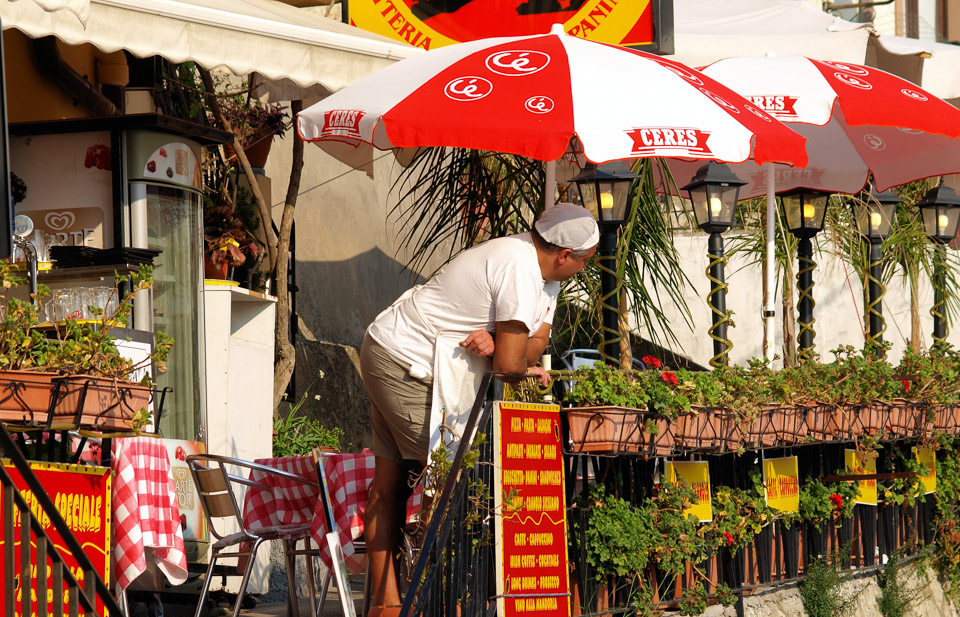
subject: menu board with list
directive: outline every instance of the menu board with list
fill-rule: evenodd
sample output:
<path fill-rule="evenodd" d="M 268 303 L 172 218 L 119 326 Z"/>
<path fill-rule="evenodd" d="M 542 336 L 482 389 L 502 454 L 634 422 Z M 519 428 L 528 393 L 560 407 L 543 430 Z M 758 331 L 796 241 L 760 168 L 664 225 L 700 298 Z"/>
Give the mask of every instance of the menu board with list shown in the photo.
<path fill-rule="evenodd" d="M 497 578 L 498 614 L 507 617 L 519 615 L 536 615 L 540 617 L 568 617 L 570 613 L 563 460 L 558 405 L 498 401 L 495 405 L 495 495 L 497 518 Z"/>

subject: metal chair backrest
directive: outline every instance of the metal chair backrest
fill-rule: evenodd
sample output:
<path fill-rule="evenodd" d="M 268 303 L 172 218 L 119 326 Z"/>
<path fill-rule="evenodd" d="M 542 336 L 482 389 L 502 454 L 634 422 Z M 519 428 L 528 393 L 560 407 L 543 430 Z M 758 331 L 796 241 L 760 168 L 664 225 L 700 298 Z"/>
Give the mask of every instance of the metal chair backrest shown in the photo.
<path fill-rule="evenodd" d="M 237 495 L 237 484 L 257 490 L 270 491 L 268 485 L 228 472 L 228 466 L 244 469 L 262 469 L 269 473 L 283 473 L 244 460 L 208 454 L 195 454 L 187 457 L 186 461 L 195 482 L 197 490 L 210 531 L 219 540 L 234 533 L 225 531 L 226 523 L 225 519 L 234 521 L 240 532 L 249 537 L 257 537 L 245 525 L 241 506 L 243 494 Z"/>

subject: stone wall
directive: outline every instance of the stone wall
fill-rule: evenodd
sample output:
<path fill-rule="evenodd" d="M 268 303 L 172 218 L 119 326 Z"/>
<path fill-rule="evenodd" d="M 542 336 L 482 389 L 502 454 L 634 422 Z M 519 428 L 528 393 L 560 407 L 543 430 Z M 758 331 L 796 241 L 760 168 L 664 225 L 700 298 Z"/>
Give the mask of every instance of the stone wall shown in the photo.
<path fill-rule="evenodd" d="M 806 617 L 798 585 L 792 585 L 788 587 L 755 592 L 744 600 L 744 617 Z M 960 613 L 944 597 L 943 589 L 934 572 L 928 569 L 925 581 L 915 574 L 907 579 L 907 584 L 923 587 L 923 599 L 920 604 L 907 613 L 904 617 L 957 617 Z M 847 582 L 844 590 L 851 595 L 860 591 L 856 609 L 849 617 L 883 617 L 877 605 L 881 592 L 875 576 L 863 576 Z M 734 607 L 711 606 L 703 613 L 703 617 L 736 617 L 737 613 Z M 909 569 L 905 565 L 904 572 Z"/>

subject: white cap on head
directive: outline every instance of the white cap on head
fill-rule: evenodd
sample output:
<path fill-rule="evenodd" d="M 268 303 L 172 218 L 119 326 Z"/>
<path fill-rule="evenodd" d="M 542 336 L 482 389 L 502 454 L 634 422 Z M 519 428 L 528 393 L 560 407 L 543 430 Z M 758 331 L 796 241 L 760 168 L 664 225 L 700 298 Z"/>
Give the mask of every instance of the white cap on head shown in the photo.
<path fill-rule="evenodd" d="M 598 226 L 593 216 L 583 207 L 568 203 L 558 203 L 544 211 L 540 218 L 534 224 L 536 230 L 545 241 L 558 246 L 576 251 L 586 250 L 598 244 L 600 236 Z"/>

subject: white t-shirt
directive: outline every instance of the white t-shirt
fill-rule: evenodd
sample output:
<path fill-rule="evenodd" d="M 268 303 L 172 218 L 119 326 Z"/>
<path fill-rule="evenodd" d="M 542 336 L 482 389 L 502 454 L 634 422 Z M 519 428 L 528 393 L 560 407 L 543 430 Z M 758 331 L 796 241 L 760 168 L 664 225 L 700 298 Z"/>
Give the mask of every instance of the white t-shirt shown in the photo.
<path fill-rule="evenodd" d="M 368 328 L 369 335 L 404 364 L 421 367 L 431 376 L 434 364 L 434 350 L 438 334 L 460 336 L 460 341 L 473 331 L 481 329 L 494 333 L 498 321 L 519 321 L 526 325 L 530 336 L 534 335 L 544 323 L 552 323 L 560 286 L 559 282 L 543 281 L 535 248 L 529 232 L 484 242 L 461 253 L 409 297 L 397 303 L 379 316 Z"/>

